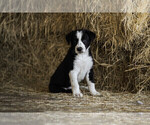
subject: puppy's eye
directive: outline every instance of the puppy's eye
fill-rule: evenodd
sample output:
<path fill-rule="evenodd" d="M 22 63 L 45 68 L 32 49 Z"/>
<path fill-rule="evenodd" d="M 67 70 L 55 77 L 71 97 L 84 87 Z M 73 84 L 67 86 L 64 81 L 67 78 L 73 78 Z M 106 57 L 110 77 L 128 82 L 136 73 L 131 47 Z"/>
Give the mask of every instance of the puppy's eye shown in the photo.
<path fill-rule="evenodd" d="M 88 41 L 84 40 L 83 39 L 83 43 L 86 43 Z"/>

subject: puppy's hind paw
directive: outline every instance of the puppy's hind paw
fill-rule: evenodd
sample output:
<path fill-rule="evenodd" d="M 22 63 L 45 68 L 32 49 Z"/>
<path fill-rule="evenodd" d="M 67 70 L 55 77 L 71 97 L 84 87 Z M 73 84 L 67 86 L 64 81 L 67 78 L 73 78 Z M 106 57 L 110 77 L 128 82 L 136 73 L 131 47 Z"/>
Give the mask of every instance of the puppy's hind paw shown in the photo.
<path fill-rule="evenodd" d="M 91 94 L 95 96 L 97 95 L 101 95 L 99 92 L 95 91 L 91 92 Z"/>

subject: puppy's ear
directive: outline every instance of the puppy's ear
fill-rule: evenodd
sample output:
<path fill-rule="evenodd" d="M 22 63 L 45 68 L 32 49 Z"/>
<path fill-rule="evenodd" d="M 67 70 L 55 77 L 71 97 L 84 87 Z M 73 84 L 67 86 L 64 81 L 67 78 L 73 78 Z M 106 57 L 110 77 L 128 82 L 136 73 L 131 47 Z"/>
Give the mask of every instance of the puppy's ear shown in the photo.
<path fill-rule="evenodd" d="M 75 34 L 75 31 L 73 31 L 71 32 L 66 35 L 66 39 L 69 45 L 71 43 Z"/>
<path fill-rule="evenodd" d="M 92 41 L 95 39 L 96 35 L 95 33 L 88 30 L 85 30 L 85 31 L 89 37 L 91 42 Z"/>

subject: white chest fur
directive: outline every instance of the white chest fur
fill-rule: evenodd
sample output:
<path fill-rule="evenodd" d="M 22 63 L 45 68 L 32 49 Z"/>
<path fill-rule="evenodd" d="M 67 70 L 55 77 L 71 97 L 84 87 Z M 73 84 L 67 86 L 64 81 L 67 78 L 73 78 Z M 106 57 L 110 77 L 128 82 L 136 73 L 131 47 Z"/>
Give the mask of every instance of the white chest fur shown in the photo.
<path fill-rule="evenodd" d="M 77 73 L 77 78 L 78 82 L 79 82 L 84 79 L 86 74 L 88 73 L 86 72 L 89 72 L 92 67 L 93 64 L 92 57 L 87 54 L 89 53 L 85 53 L 77 55 L 75 59 L 74 64 L 73 70 Z"/>

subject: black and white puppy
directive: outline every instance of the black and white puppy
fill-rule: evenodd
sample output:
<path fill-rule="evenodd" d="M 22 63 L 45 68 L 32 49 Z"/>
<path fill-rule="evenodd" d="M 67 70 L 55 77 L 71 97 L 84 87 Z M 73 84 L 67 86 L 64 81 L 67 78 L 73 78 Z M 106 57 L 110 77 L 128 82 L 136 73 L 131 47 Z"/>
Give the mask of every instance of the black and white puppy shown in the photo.
<path fill-rule="evenodd" d="M 87 82 L 89 90 L 92 95 L 99 95 L 99 91 L 98 93 L 95 89 L 95 87 L 93 75 L 93 60 L 90 48 L 90 43 L 94 40 L 95 36 L 95 34 L 89 30 L 81 29 L 82 30 L 77 30 L 70 32 L 67 36 L 66 34 L 66 39 L 68 43 L 71 43 L 71 46 L 66 56 L 61 64 L 60 64 L 55 72 L 51 78 L 49 86 L 49 91 L 53 93 L 64 92 L 72 92 L 73 94 L 73 96 L 82 97 L 83 95 L 80 90 L 79 86 L 79 82 L 81 82 L 85 77 Z"/>

